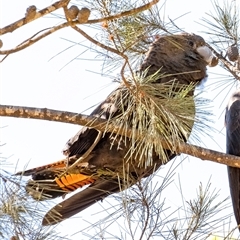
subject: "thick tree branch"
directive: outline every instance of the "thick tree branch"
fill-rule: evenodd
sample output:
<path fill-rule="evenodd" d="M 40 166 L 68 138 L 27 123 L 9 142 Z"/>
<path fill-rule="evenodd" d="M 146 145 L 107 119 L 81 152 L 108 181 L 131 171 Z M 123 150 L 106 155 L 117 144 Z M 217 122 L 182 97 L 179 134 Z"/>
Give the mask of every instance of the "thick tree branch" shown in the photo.
<path fill-rule="evenodd" d="M 107 122 L 107 130 L 106 127 L 106 120 L 101 119 L 97 119 L 94 117 L 71 112 L 61 111 L 44 108 L 37 108 L 17 106 L 0 105 L 0 116 L 35 119 L 53 121 L 67 123 L 76 124 L 94 128 L 101 131 L 106 131 L 115 133 L 126 136 L 131 136 L 131 129 L 125 130 L 123 131 L 117 126 L 112 123 Z M 185 143 L 180 143 L 176 148 L 176 153 L 183 153 L 197 157 L 203 160 L 207 160 L 223 164 L 234 167 L 240 168 L 240 157 L 235 156 L 223 153 L 189 144 Z M 159 140 L 165 149 L 169 147 L 169 143 L 160 138 Z M 144 136 L 138 136 L 139 140 Z"/>

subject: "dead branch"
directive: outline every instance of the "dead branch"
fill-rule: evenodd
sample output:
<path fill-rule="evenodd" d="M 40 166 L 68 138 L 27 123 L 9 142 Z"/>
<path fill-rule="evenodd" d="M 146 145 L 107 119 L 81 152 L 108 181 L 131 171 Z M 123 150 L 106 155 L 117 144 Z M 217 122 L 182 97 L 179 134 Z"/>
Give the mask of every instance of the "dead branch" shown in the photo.
<path fill-rule="evenodd" d="M 122 131 L 118 126 L 112 123 L 107 123 L 106 125 L 106 120 L 101 119 L 90 116 L 77 113 L 55 110 L 44 108 L 37 108 L 18 106 L 0 105 L 0 116 L 35 119 L 53 121 L 67 123 L 76 124 L 89 127 L 94 128 L 100 131 L 106 131 L 115 133 L 129 137 L 132 134 L 130 129 Z M 235 156 L 208 149 L 185 143 L 180 143 L 176 148 L 176 154 L 184 153 L 201 159 L 202 160 L 207 160 L 226 165 L 234 167 L 240 168 L 240 157 Z M 163 139 L 159 139 L 164 148 L 169 148 L 169 143 Z M 144 136 L 136 136 L 140 139 Z M 107 129 L 105 128 L 107 124 Z"/>

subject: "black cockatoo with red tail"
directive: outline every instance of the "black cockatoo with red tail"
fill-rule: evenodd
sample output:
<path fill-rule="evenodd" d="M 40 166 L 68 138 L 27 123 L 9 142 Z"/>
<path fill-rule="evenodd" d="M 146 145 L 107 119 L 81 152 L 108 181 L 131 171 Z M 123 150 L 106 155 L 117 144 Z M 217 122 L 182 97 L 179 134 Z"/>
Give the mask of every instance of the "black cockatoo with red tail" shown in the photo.
<path fill-rule="evenodd" d="M 234 92 L 229 101 L 228 105 L 226 109 L 225 119 L 226 133 L 226 153 L 233 155 L 240 156 L 240 89 L 239 89 Z M 229 184 L 232 201 L 233 208 L 236 221 L 239 226 L 240 224 L 240 168 L 238 168 L 227 166 L 228 170 Z"/>
<path fill-rule="evenodd" d="M 216 65 L 217 61 L 201 36 L 183 33 L 174 35 L 164 35 L 155 40 L 151 45 L 142 64 L 133 76 L 120 83 L 118 88 L 111 93 L 90 115 L 98 118 L 105 119 L 107 123 L 114 124 L 125 131 L 131 129 L 131 135 L 123 136 L 125 134 L 112 133 L 106 130 L 104 133 L 93 128 L 84 127 L 73 137 L 67 143 L 63 151 L 66 156 L 65 160 L 19 173 L 31 177 L 26 186 L 27 192 L 36 199 L 41 200 L 58 197 L 85 185 L 89 186 L 53 207 L 45 216 L 43 220 L 43 225 L 49 225 L 57 223 L 74 215 L 109 195 L 123 190 L 131 186 L 141 179 L 150 175 L 162 165 L 175 157 L 174 144 L 178 141 L 187 141 L 194 121 L 195 110 L 193 96 L 195 86 L 207 77 L 206 70 L 207 65 L 211 66 Z M 190 116 L 184 116 L 181 109 L 192 108 Z M 180 94 L 185 99 L 191 99 L 191 107 L 179 99 Z M 163 147 L 159 139 L 164 138 L 170 147 Z M 176 107 L 171 109 L 168 105 Z M 168 104 L 169 100 L 173 104 Z"/>

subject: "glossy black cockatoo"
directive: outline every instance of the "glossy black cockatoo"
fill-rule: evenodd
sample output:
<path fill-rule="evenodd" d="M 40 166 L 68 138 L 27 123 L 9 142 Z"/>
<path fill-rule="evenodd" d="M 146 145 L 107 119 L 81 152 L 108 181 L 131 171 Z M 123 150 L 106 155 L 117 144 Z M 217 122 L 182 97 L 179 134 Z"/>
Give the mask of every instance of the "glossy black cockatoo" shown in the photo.
<path fill-rule="evenodd" d="M 226 109 L 225 119 L 226 133 L 226 153 L 237 156 L 240 156 L 240 89 L 238 89 L 238 90 L 234 92 L 229 101 L 228 105 Z M 228 166 L 227 168 L 228 170 L 229 183 L 230 191 L 235 218 L 238 225 L 240 225 L 240 168 L 236 168 Z"/>
<path fill-rule="evenodd" d="M 109 195 L 125 189 L 134 184 L 142 178 L 149 176 L 161 166 L 176 156 L 174 150 L 161 149 L 159 139 L 151 139 L 155 130 L 159 137 L 174 140 L 175 137 L 182 141 L 187 141 L 194 121 L 195 110 L 193 101 L 193 112 L 191 119 L 192 123 L 187 126 L 184 122 L 191 117 L 180 114 L 178 119 L 173 120 L 174 112 L 164 114 L 165 104 L 155 105 L 153 99 L 161 99 L 164 94 L 170 96 L 171 101 L 177 101 L 177 95 L 168 93 L 170 88 L 165 88 L 168 83 L 178 92 L 182 85 L 187 86 L 195 86 L 185 95 L 193 95 L 194 87 L 206 77 L 206 66 L 215 65 L 217 61 L 201 36 L 183 33 L 174 35 L 164 35 L 155 40 L 150 46 L 143 62 L 136 71 L 136 77 L 142 80 L 127 80 L 120 83 L 119 87 L 115 90 L 93 111 L 91 115 L 113 123 L 124 128 L 126 123 L 131 129 L 135 129 L 130 136 L 124 138 L 121 134 L 107 132 L 103 133 L 93 128 L 84 127 L 72 138 L 68 141 L 63 152 L 68 157 L 64 160 L 20 173 L 32 177 L 26 187 L 28 193 L 36 199 L 43 200 L 47 198 L 54 198 L 65 194 L 85 185 L 88 187 L 58 204 L 47 213 L 43 220 L 43 225 L 49 225 L 57 223 L 76 214 Z M 144 137 L 139 140 L 134 133 L 139 130 Z M 136 120 L 145 114 L 147 116 L 140 121 Z M 148 79 L 154 79 L 150 87 Z M 149 110 L 153 112 L 152 116 L 147 115 Z M 174 124 L 179 128 L 171 130 Z M 148 89 L 152 94 L 149 98 Z M 143 107 L 139 111 L 139 105 Z M 171 120 L 167 120 L 170 114 Z"/>

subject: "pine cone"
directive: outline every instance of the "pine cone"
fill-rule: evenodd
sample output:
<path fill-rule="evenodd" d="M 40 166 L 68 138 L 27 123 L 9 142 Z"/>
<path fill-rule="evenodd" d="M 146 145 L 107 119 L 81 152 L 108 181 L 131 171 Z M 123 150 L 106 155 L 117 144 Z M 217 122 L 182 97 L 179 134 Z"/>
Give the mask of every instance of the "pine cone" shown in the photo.
<path fill-rule="evenodd" d="M 218 65 L 218 58 L 215 56 L 213 56 L 209 65 L 211 67 L 216 67 L 214 66 Z"/>
<path fill-rule="evenodd" d="M 37 6 L 31 5 L 33 6 L 29 6 L 26 10 L 25 16 L 27 20 L 31 20 L 35 17 L 37 8 L 35 7 Z"/>
<path fill-rule="evenodd" d="M 78 18 L 79 23 L 85 23 L 87 22 L 91 12 L 88 8 L 82 8 L 80 11 L 79 9 Z"/>
<path fill-rule="evenodd" d="M 234 62 L 238 60 L 239 51 L 238 50 L 237 46 L 229 46 L 227 50 L 227 56 L 230 61 Z"/>
<path fill-rule="evenodd" d="M 79 11 L 79 8 L 77 6 L 73 5 L 68 9 L 67 13 L 67 17 L 71 19 L 72 20 L 76 19 L 78 15 Z"/>
<path fill-rule="evenodd" d="M 19 239 L 17 236 L 13 236 L 9 239 L 12 240 L 19 240 Z"/>

